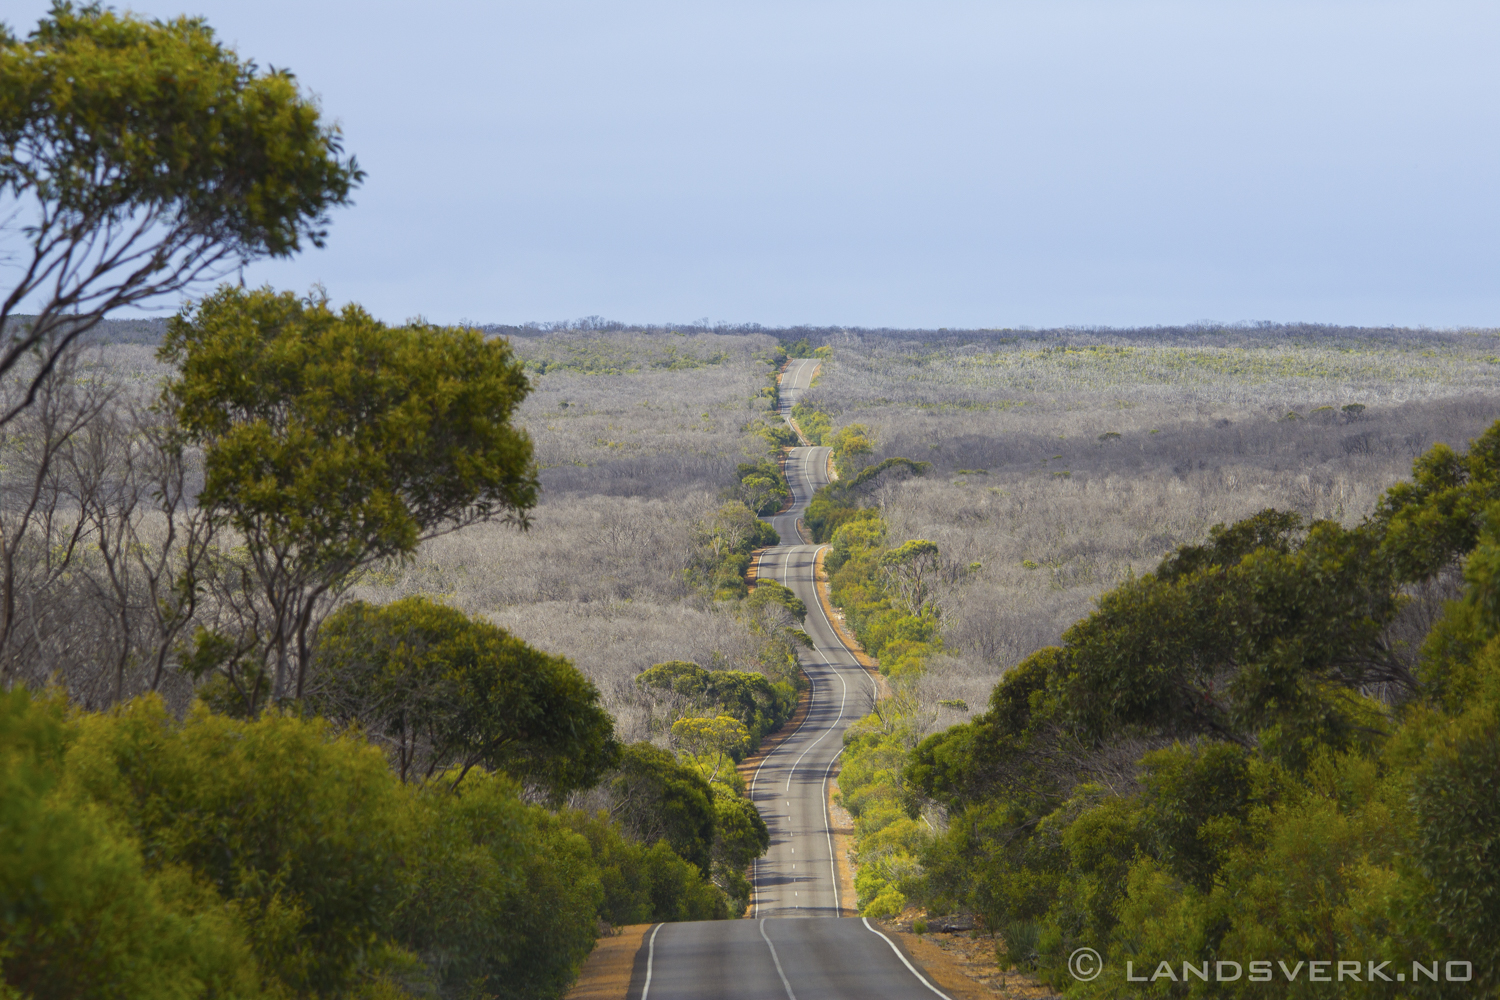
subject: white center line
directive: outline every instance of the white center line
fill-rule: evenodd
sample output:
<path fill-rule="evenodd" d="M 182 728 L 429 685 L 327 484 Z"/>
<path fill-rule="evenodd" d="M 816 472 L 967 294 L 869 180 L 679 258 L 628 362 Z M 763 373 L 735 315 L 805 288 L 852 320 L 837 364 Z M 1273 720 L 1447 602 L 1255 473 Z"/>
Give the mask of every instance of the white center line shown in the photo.
<path fill-rule="evenodd" d="M 759 925 L 761 935 L 767 944 L 773 958 L 775 966 L 783 984 L 788 1000 L 797 1000 L 794 994 L 780 962 L 774 946 L 767 935 L 765 929 L 765 918 L 761 918 Z M 641 1000 L 645 1000 L 644 992 Z"/>

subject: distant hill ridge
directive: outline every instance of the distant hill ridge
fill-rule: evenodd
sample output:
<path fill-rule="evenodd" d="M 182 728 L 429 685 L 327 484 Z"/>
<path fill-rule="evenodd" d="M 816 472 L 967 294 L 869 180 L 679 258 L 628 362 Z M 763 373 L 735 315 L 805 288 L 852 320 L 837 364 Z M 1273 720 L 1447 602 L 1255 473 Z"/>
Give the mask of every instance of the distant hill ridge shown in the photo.
<path fill-rule="evenodd" d="M 167 317 L 144 317 L 127 319 L 104 319 L 88 335 L 90 341 L 98 343 L 119 344 L 159 344 L 165 336 Z M 29 324 L 35 317 L 31 315 L 12 315 L 6 323 L 6 332 Z"/>
<path fill-rule="evenodd" d="M 1278 340 L 1297 342 L 1349 340 L 1353 339 L 1383 341 L 1421 339 L 1445 340 L 1464 335 L 1500 335 L 1500 330 L 1485 328 L 1369 327 L 1296 322 L 1223 323 L 1208 321 L 1187 324 L 1132 327 L 1101 326 L 976 328 L 909 328 L 838 326 L 766 326 L 754 323 L 636 324 L 591 317 L 579 320 L 517 325 L 460 321 L 459 325 L 475 327 L 491 335 L 526 338 L 563 334 L 764 334 L 788 343 L 805 337 L 814 342 L 836 342 L 872 338 L 879 340 L 948 342 L 948 346 L 1014 341 L 1074 340 L 1082 343 L 1120 341 L 1176 343 L 1187 341 L 1253 342 L 1259 345 Z M 99 343 L 160 344 L 166 332 L 167 316 L 102 320 L 89 337 Z M 12 316 L 6 326 L 28 323 L 34 316 Z"/>
<path fill-rule="evenodd" d="M 580 320 L 514 325 L 461 323 L 474 326 L 492 335 L 529 338 L 561 334 L 592 336 L 615 333 L 654 334 L 764 334 L 788 344 L 805 338 L 813 345 L 863 342 L 928 343 L 950 347 L 1046 341 L 1083 344 L 1101 343 L 1243 345 L 1267 346 L 1278 341 L 1299 344 L 1347 341 L 1410 342 L 1414 340 L 1450 340 L 1465 336 L 1500 335 L 1500 329 L 1475 327 L 1447 328 L 1384 326 L 1360 326 L 1303 322 L 1220 322 L 1207 320 L 1176 325 L 1128 326 L 1080 325 L 1060 327 L 916 328 L 841 326 L 767 326 L 755 323 L 734 324 L 700 321 L 684 324 L 638 324 L 589 317 Z"/>

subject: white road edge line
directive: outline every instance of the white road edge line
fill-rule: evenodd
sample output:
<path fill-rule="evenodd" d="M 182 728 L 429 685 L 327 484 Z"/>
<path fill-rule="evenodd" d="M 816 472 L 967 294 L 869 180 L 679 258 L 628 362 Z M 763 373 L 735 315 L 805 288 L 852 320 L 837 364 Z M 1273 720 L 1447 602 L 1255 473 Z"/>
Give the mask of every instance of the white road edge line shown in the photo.
<path fill-rule="evenodd" d="M 796 999 L 773 944 L 764 930 L 765 918 L 760 918 L 759 923 L 760 934 L 767 944 L 777 971 L 783 984 L 788 1000 L 796 1000 Z M 644 993 L 641 1000 L 645 1000 Z"/>
<path fill-rule="evenodd" d="M 843 752 L 841 747 L 826 767 L 821 792 L 822 806 L 835 902 L 835 915 L 841 915 L 841 901 L 836 854 L 831 838 L 831 813 L 828 802 L 827 785 L 831 775 L 831 769 Z M 830 545 L 812 545 L 809 579 L 813 590 L 814 600 L 829 632 L 833 635 L 840 648 L 854 661 L 853 667 L 863 670 L 856 657 L 833 626 L 817 590 L 816 567 L 817 554 Z M 845 664 L 824 663 L 841 681 L 842 692 L 839 712 L 834 724 L 805 749 L 789 770 L 786 787 L 789 792 L 791 780 L 803 759 L 841 721 L 846 709 L 848 691 L 847 684 L 839 667 Z M 751 881 L 753 902 L 751 909 L 752 918 L 760 917 L 761 906 L 758 896 L 758 858 L 752 861 Z M 787 740 L 795 738 L 811 717 L 816 685 L 811 673 L 807 673 L 810 685 L 808 714 Z M 760 772 L 772 754 L 767 754 L 756 768 L 750 784 L 750 797 L 753 802 Z M 788 551 L 783 554 L 782 577 L 786 578 L 796 546 L 788 546 Z M 805 458 L 804 475 L 810 477 L 811 448 Z M 878 696 L 875 681 L 871 676 L 872 707 Z"/>
<path fill-rule="evenodd" d="M 654 941 L 663 924 L 658 923 L 651 934 L 648 945 L 648 960 L 644 983 L 639 1000 L 647 1000 L 653 972 L 654 956 Z"/>
<path fill-rule="evenodd" d="M 871 685 L 871 704 L 872 712 L 879 699 L 874 673 L 865 668 L 860 664 L 856 655 L 845 643 L 838 629 L 832 626 L 830 618 L 817 591 L 816 570 L 816 552 L 825 549 L 831 549 L 831 545 L 826 543 L 815 548 L 814 555 L 814 571 L 813 575 L 814 593 L 817 598 L 817 606 L 829 630 L 834 636 L 839 645 L 854 661 L 854 666 L 867 676 Z M 831 599 L 831 583 L 830 585 L 830 601 Z"/>
<path fill-rule="evenodd" d="M 835 900 L 835 916 L 841 917 L 840 883 L 836 857 L 831 835 L 831 816 L 828 806 L 828 792 L 827 788 L 832 768 L 847 747 L 841 747 L 832 759 L 826 769 L 822 787 L 822 794 L 825 812 L 825 831 L 828 841 L 828 846 Z"/>
<path fill-rule="evenodd" d="M 935 994 L 945 1000 L 952 1000 L 941 991 L 917 970 L 891 939 L 870 925 L 868 918 L 862 918 L 862 922 L 870 931 L 883 939 L 902 962 L 920 982 Z"/>

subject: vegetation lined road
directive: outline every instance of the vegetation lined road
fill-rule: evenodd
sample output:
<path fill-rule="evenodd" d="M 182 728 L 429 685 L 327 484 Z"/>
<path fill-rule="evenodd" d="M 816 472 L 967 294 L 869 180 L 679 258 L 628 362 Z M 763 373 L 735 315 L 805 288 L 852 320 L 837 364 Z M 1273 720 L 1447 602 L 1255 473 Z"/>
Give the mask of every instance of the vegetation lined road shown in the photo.
<path fill-rule="evenodd" d="M 876 330 L 626 327 L 605 321 L 521 327 L 384 323 L 354 303 L 214 282 L 236 268 L 321 245 L 364 173 L 290 71 L 258 69 L 197 18 L 153 22 L 97 4 L 56 3 L 25 38 L 0 24 L 0 191 L 24 218 L 5 247 L 19 261 L 0 313 L 0 998 L 172 997 L 558 1000 L 607 927 L 647 928 L 597 956 L 626 958 L 593 985 L 645 997 L 924 997 L 940 990 L 840 893 L 826 795 L 834 767 L 859 837 L 861 911 L 875 919 L 922 908 L 990 928 L 1000 970 L 1022 967 L 1072 1000 L 1119 1000 L 1147 969 L 1171 991 L 1242 1000 L 1329 992 L 1343 1000 L 1500 995 L 1500 453 L 1498 329 L 1424 330 L 1269 324 L 1116 330 Z M 881 704 L 837 637 L 849 633 L 879 662 Z M 171 319 L 111 322 L 106 314 L 188 295 Z M 822 541 L 841 630 L 831 630 L 812 577 Z M 774 536 L 763 516 L 788 504 L 753 592 L 750 555 Z"/>
<path fill-rule="evenodd" d="M 806 631 L 815 645 L 799 655 L 811 684 L 811 703 L 804 722 L 765 757 L 751 779 L 750 794 L 771 831 L 771 848 L 752 868 L 754 893 L 749 921 L 669 923 L 654 929 L 648 949 L 651 973 L 642 999 L 701 998 L 903 998 L 944 996 L 927 982 L 886 937 L 858 918 L 788 922 L 777 918 L 835 918 L 854 912 L 855 900 L 840 897 L 827 803 L 827 785 L 841 751 L 843 729 L 874 708 L 873 681 L 839 640 L 818 599 L 813 576 L 818 546 L 800 542 L 796 524 L 813 492 L 827 482 L 828 447 L 804 447 L 791 450 L 785 470 L 794 498 L 789 509 L 770 519 L 784 542 L 762 554 L 757 575 L 784 583 L 807 605 Z M 786 417 L 801 390 L 807 389 L 818 362 L 804 359 L 789 364 L 781 385 L 781 413 Z"/>
<path fill-rule="evenodd" d="M 757 917 L 779 915 L 834 917 L 853 912 L 854 900 L 840 899 L 827 806 L 827 781 L 842 746 L 841 734 L 846 725 L 872 711 L 874 690 L 870 678 L 840 642 L 818 600 L 813 576 L 818 546 L 800 543 L 796 524 L 813 492 L 827 482 L 828 447 L 805 447 L 791 450 L 784 470 L 793 493 L 791 508 L 771 519 L 783 543 L 762 554 L 757 575 L 783 583 L 807 606 L 806 630 L 815 648 L 801 652 L 802 665 L 812 685 L 810 710 L 798 729 L 767 755 L 751 779 L 750 794 L 772 834 L 770 850 L 754 865 L 752 912 Z M 791 361 L 783 378 L 780 399 L 781 413 L 787 417 L 800 392 L 808 387 L 818 361 Z"/>

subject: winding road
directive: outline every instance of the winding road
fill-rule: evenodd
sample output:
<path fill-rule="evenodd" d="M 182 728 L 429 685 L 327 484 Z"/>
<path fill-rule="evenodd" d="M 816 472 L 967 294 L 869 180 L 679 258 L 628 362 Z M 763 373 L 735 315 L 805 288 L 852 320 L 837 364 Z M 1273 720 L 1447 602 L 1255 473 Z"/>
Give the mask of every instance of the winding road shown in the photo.
<path fill-rule="evenodd" d="M 826 789 L 841 750 L 843 729 L 872 710 L 875 689 L 872 679 L 839 640 L 815 592 L 814 565 L 818 546 L 802 543 L 796 525 L 814 491 L 827 483 L 828 447 L 804 447 L 791 449 L 785 471 L 794 496 L 790 509 L 770 519 L 783 543 L 762 553 L 757 574 L 788 586 L 808 606 L 805 628 L 815 647 L 798 654 L 811 684 L 810 706 L 799 727 L 765 755 L 749 781 L 749 792 L 770 829 L 771 847 L 752 869 L 754 891 L 749 920 L 660 924 L 648 935 L 646 971 L 639 1000 L 854 1000 L 907 1000 L 945 997 L 891 940 L 865 920 L 854 917 L 855 900 L 840 897 Z M 817 360 L 793 360 L 784 371 L 780 395 L 782 416 L 787 415 L 816 372 Z"/>
<path fill-rule="evenodd" d="M 785 471 L 794 496 L 790 509 L 770 519 L 783 543 L 761 553 L 757 575 L 774 579 L 791 589 L 807 608 L 805 628 L 815 647 L 800 654 L 803 668 L 811 683 L 811 704 L 801 726 L 765 757 L 751 778 L 749 792 L 771 831 L 772 842 L 768 852 L 753 868 L 753 916 L 836 917 L 854 913 L 855 900 L 840 898 L 827 805 L 827 781 L 842 746 L 842 732 L 847 725 L 873 710 L 873 681 L 840 641 L 824 611 L 815 589 L 814 566 L 819 546 L 801 543 L 797 524 L 814 491 L 827 483 L 828 447 L 800 447 L 789 452 Z M 782 415 L 786 417 L 816 370 L 816 360 L 791 361 L 784 374 L 780 396 Z"/>

